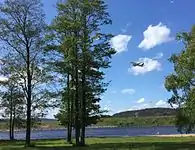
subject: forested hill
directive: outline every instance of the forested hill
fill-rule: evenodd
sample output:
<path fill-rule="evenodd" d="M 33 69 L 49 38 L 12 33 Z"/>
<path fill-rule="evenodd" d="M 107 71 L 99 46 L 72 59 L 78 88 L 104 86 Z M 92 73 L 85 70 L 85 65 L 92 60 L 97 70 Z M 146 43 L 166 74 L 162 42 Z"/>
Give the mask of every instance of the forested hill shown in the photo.
<path fill-rule="evenodd" d="M 113 117 L 132 117 L 137 116 L 141 117 L 154 116 L 172 116 L 176 114 L 176 109 L 166 108 L 149 108 L 145 109 L 130 111 L 126 111 L 114 114 Z"/>

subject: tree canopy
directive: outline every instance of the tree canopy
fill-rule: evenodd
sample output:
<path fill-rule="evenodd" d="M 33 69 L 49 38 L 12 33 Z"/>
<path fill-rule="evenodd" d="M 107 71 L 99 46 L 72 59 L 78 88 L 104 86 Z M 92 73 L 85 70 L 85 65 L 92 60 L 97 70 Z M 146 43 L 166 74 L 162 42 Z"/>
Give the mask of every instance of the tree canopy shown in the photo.
<path fill-rule="evenodd" d="M 174 66 L 174 72 L 167 76 L 165 80 L 165 86 L 167 90 L 172 92 L 173 94 L 171 98 L 169 99 L 169 103 L 172 105 L 177 105 L 180 109 L 178 113 L 177 118 L 176 126 L 178 126 L 178 130 L 181 132 L 183 131 L 189 133 L 187 132 L 191 132 L 194 127 L 195 123 L 195 26 L 193 26 L 190 32 L 186 32 L 180 33 L 177 36 L 177 40 L 183 42 L 184 46 L 184 47 L 181 52 L 177 54 L 173 54 L 169 60 Z"/>

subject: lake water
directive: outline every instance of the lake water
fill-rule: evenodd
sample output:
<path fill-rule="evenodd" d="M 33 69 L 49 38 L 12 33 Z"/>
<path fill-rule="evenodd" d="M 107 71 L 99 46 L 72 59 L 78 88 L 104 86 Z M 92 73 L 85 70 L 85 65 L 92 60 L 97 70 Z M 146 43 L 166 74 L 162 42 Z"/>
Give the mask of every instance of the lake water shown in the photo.
<path fill-rule="evenodd" d="M 153 135 L 160 134 L 158 135 L 167 134 L 180 134 L 176 131 L 178 130 L 174 127 L 143 127 L 139 128 L 138 127 L 134 128 L 87 128 L 86 131 L 86 136 L 89 137 L 118 137 L 137 136 L 142 136 Z M 60 130 L 50 130 L 36 131 L 32 131 L 31 138 L 34 139 L 53 139 L 66 138 L 66 129 L 62 129 Z M 15 138 L 18 139 L 25 139 L 25 132 L 15 132 Z M 0 140 L 7 139 L 9 139 L 9 132 L 1 132 L 0 130 Z"/>

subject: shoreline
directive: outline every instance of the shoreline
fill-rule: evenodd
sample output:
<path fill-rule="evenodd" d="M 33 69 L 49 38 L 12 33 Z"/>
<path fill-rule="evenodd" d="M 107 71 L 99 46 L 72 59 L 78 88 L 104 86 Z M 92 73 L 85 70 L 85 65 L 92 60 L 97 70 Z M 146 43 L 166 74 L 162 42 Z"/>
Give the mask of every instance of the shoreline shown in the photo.
<path fill-rule="evenodd" d="M 32 128 L 31 131 L 40 131 L 55 130 L 67 130 L 67 128 L 66 127 L 63 127 L 59 128 Z M 117 126 L 88 126 L 90 127 L 86 127 L 86 129 L 92 129 L 95 128 L 93 129 L 98 128 L 117 128 Z M 13 131 L 18 132 L 22 132 L 26 131 L 25 127 L 24 129 L 16 129 Z M 0 132 L 9 132 L 9 129 L 0 129 Z"/>
<path fill-rule="evenodd" d="M 88 129 L 94 129 L 109 128 L 148 128 L 163 127 L 175 127 L 172 125 L 160 125 L 156 126 L 89 126 L 85 128 Z M 35 131 L 40 131 L 55 130 L 65 130 L 68 128 L 64 127 L 58 127 L 54 128 L 56 127 L 51 128 L 53 127 L 49 128 L 45 127 L 42 127 L 38 128 L 33 128 L 30 130 Z M 26 131 L 26 129 L 24 128 L 20 129 L 16 129 L 13 131 L 17 132 Z M 0 132 L 9 132 L 9 129 L 0 129 Z"/>
<path fill-rule="evenodd" d="M 195 134 L 166 134 L 168 135 L 164 134 L 166 135 L 150 135 L 148 136 L 157 137 L 194 137 L 195 135 Z"/>

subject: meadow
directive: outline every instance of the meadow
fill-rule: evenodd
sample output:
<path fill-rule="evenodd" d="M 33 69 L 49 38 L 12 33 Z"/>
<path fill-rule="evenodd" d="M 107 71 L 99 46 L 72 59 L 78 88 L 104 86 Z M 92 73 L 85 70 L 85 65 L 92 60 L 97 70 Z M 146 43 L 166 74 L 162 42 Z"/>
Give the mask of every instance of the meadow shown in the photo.
<path fill-rule="evenodd" d="M 119 138 L 87 138 L 86 140 L 86 144 L 88 144 L 84 147 L 75 147 L 74 145 L 65 143 L 65 140 L 40 140 L 32 141 L 32 147 L 27 149 L 30 150 L 65 150 L 63 149 L 70 150 L 195 150 L 195 137 L 123 137 Z M 24 150 L 24 141 L 12 141 L 14 142 L 6 141 L 0 141 L 0 150 Z"/>

